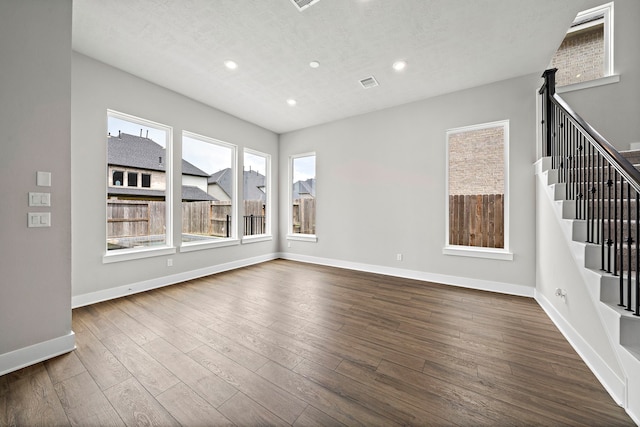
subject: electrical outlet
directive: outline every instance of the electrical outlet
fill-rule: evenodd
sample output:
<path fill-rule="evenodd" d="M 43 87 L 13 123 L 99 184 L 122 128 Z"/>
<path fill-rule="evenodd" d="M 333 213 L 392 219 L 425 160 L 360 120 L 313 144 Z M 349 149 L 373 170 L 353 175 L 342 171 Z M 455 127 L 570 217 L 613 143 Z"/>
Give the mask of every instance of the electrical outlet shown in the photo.
<path fill-rule="evenodd" d="M 398 261 L 402 261 L 403 259 L 403 255 L 401 253 L 397 253 L 399 254 L 396 254 L 396 260 Z"/>
<path fill-rule="evenodd" d="M 167 259 L 167 265 L 168 267 L 172 267 L 173 265 L 173 260 L 171 259 Z"/>

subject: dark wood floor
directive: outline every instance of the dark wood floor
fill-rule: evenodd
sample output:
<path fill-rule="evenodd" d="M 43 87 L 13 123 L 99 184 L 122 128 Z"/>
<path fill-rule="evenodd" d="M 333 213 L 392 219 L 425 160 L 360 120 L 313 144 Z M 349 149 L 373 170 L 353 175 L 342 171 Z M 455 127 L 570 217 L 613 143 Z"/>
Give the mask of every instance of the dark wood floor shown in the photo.
<path fill-rule="evenodd" d="M 0 378 L 0 425 L 335 425 L 457 425 L 461 426 L 556 425 L 634 426 L 624 410 L 617 406 L 534 300 L 370 274 L 278 260 L 75 310 L 72 325 L 77 337 L 77 351 Z"/>

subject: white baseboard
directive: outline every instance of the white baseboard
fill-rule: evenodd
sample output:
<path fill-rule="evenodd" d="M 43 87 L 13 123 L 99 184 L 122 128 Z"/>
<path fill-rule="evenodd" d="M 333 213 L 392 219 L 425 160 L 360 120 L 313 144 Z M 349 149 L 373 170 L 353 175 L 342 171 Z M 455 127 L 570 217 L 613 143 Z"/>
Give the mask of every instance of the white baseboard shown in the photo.
<path fill-rule="evenodd" d="M 278 258 L 278 254 L 273 253 L 260 256 L 226 263 L 157 278 L 99 291 L 78 295 L 72 297 L 72 308 L 76 308 L 88 305 L 154 289 L 218 273 L 269 261 Z"/>
<path fill-rule="evenodd" d="M 471 278 L 431 273 L 420 271 L 404 269 L 332 259 L 323 258 L 282 252 L 278 254 L 279 258 L 296 261 L 366 272 L 436 283 L 487 291 L 519 296 L 530 297 L 534 297 L 534 288 L 526 286 Z"/>
<path fill-rule="evenodd" d="M 626 407 L 626 387 L 625 380 L 616 375 L 589 344 L 571 325 L 553 305 L 548 300 L 542 293 L 536 292 L 535 299 L 578 354 L 619 406 Z"/>
<path fill-rule="evenodd" d="M 69 334 L 43 342 L 19 349 L 0 355 L 0 376 L 66 353 L 75 349 L 75 335 L 72 330 Z"/>

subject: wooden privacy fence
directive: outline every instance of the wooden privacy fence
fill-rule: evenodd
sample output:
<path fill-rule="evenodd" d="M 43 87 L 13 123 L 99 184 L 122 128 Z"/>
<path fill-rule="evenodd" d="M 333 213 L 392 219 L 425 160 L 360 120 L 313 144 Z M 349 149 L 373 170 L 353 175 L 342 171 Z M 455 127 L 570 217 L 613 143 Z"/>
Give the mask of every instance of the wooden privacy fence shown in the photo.
<path fill-rule="evenodd" d="M 455 245 L 500 248 L 504 248 L 504 194 L 485 194 L 483 195 L 449 195 L 449 245 Z"/>
<path fill-rule="evenodd" d="M 107 226 L 108 238 L 134 237 L 141 236 L 160 235 L 165 233 L 165 201 L 114 200 L 110 198 L 107 202 Z M 199 201 L 199 202 L 182 202 L 182 233 L 200 235 L 222 237 L 228 237 L 228 224 L 230 224 L 231 206 L 231 201 Z M 243 202 L 246 216 L 253 215 L 260 220 L 254 219 L 250 232 L 246 229 L 243 235 L 256 234 L 265 230 L 264 202 L 257 200 L 248 200 Z"/>
<path fill-rule="evenodd" d="M 293 233 L 310 234 L 315 234 L 316 232 L 315 228 L 316 216 L 316 198 L 301 198 L 293 201 Z"/>
<path fill-rule="evenodd" d="M 165 202 L 161 201 L 114 200 L 107 200 L 107 236 L 111 238 L 141 236 L 146 236 L 160 234 L 164 234 L 165 214 Z"/>

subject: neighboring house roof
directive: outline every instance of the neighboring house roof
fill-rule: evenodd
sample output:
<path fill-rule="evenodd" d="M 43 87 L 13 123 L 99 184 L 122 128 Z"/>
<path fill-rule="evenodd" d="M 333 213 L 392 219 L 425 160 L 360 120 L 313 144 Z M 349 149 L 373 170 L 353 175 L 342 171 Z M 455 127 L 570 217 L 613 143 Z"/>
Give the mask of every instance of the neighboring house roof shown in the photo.
<path fill-rule="evenodd" d="M 159 171 L 165 171 L 166 161 L 166 153 L 164 148 L 151 139 L 124 133 L 120 133 L 119 136 L 108 136 L 108 164 L 113 165 L 127 167 Z M 203 177 L 207 177 L 210 175 L 183 159 L 182 162 L 182 174 Z"/>
<path fill-rule="evenodd" d="M 132 196 L 145 197 L 164 198 L 165 194 L 164 190 L 156 190 L 141 188 L 118 186 L 108 188 L 108 196 Z M 195 186 L 182 186 L 182 201 L 216 201 L 217 199 Z"/>
<path fill-rule="evenodd" d="M 265 184 L 265 176 L 255 171 L 246 171 L 245 169 L 243 186 L 244 200 L 257 200 L 266 201 L 266 194 L 259 188 L 264 188 Z M 208 179 L 208 185 L 217 184 L 230 198 L 232 191 L 232 174 L 230 168 L 225 168 L 211 175 Z"/>
<path fill-rule="evenodd" d="M 300 198 L 301 195 L 306 196 L 310 196 L 315 198 L 316 194 L 315 189 L 316 191 L 316 182 L 315 178 L 311 178 L 304 181 L 298 181 L 293 184 L 293 200 Z"/>
<path fill-rule="evenodd" d="M 230 168 L 225 168 L 209 176 L 207 182 L 209 185 L 213 184 L 217 184 L 226 194 L 231 199 L 232 190 L 232 176 Z"/>
<path fill-rule="evenodd" d="M 266 193 L 260 188 L 265 189 L 265 176 L 261 174 L 256 171 L 247 171 L 245 170 L 243 175 L 244 175 L 243 191 L 245 200 L 259 200 L 264 202 L 266 199 Z"/>

